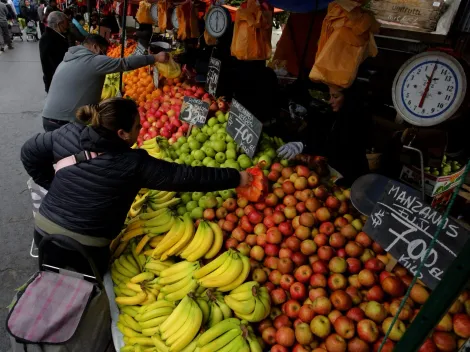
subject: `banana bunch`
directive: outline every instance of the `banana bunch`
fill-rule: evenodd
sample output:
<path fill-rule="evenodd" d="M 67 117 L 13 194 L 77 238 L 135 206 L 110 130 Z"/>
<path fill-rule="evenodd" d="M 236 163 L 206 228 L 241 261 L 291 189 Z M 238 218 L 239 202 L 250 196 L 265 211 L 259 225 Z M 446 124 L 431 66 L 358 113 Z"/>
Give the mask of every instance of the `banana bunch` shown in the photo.
<path fill-rule="evenodd" d="M 238 319 L 234 318 L 230 318 L 222 321 L 212 327 L 203 333 L 198 339 L 197 343 L 200 348 L 200 352 L 249 352 L 261 352 L 262 348 L 251 327 L 244 324 Z"/>
<path fill-rule="evenodd" d="M 224 301 L 224 297 L 220 292 L 216 292 L 208 288 L 200 297 L 199 295 L 196 300 L 200 307 L 203 312 L 204 322 L 209 328 L 215 325 L 224 320 L 232 317 L 232 311 L 228 305 Z"/>
<path fill-rule="evenodd" d="M 131 278 L 141 273 L 140 263 L 131 255 L 122 255 L 114 261 L 111 267 L 111 274 L 113 282 L 117 285 L 129 282 Z"/>
<path fill-rule="evenodd" d="M 119 73 L 115 73 L 111 74 L 107 74 L 105 80 L 103 87 L 101 96 L 101 100 L 103 100 L 115 97 L 119 89 Z"/>
<path fill-rule="evenodd" d="M 150 195 L 150 191 L 146 190 L 143 192 L 139 192 L 134 200 L 128 213 L 128 217 L 130 218 L 134 218 L 138 216 L 141 213 L 149 195 Z"/>
<path fill-rule="evenodd" d="M 162 236 L 162 240 L 157 244 L 152 253 L 152 257 L 165 261 L 170 256 L 177 255 L 181 253 L 192 240 L 194 235 L 194 224 L 188 212 L 182 217 L 176 218 L 174 224 L 166 235 Z"/>
<path fill-rule="evenodd" d="M 256 281 L 251 281 L 243 284 L 230 292 L 230 294 L 225 296 L 224 299 L 225 303 L 233 310 L 236 316 L 249 322 L 258 322 L 264 319 L 269 315 L 271 307 L 271 301 L 270 296 L 266 287 L 261 287 Z"/>
<path fill-rule="evenodd" d="M 176 205 L 180 202 L 180 198 L 175 198 L 176 192 L 162 191 L 151 190 L 148 199 L 148 206 L 151 210 L 155 211 L 160 210 L 165 208 L 169 208 Z M 148 213 L 151 214 L 153 213 Z"/>
<path fill-rule="evenodd" d="M 144 141 L 140 147 L 142 149 L 146 150 L 150 156 L 158 159 L 162 159 L 170 162 L 174 161 L 170 157 L 169 149 L 169 145 L 166 139 L 159 137 L 154 137 L 154 138 Z"/>
<path fill-rule="evenodd" d="M 175 308 L 175 303 L 164 300 L 159 300 L 148 305 L 138 308 L 138 313 L 134 317 L 135 321 L 138 323 L 138 327 L 142 330 L 135 330 L 142 333 L 142 335 L 150 337 L 154 335 L 159 332 L 160 325 L 169 317 Z"/>
<path fill-rule="evenodd" d="M 142 305 L 142 306 L 150 304 L 156 301 L 161 288 L 157 281 L 158 280 L 152 272 L 142 272 L 142 273 L 135 275 L 126 282 L 122 282 L 113 288 L 116 294 L 116 302 L 121 305 Z"/>
<path fill-rule="evenodd" d="M 197 280 L 199 285 L 208 288 L 217 288 L 218 291 L 225 292 L 234 290 L 244 282 L 248 276 L 250 271 L 250 265 L 249 258 L 231 249 L 229 249 L 211 262 L 194 272 L 193 277 Z"/>
<path fill-rule="evenodd" d="M 190 262 L 199 260 L 200 258 L 210 259 L 214 258 L 219 252 L 223 244 L 223 233 L 218 224 L 201 220 L 194 236 L 181 253 L 180 256 Z"/>
<path fill-rule="evenodd" d="M 159 340 L 165 344 L 170 352 L 182 351 L 184 349 L 193 341 L 202 326 L 203 314 L 195 300 L 188 295 L 186 295 L 180 302 L 171 314 L 159 327 L 160 336 L 157 335 L 155 340 Z M 157 344 L 154 345 L 158 348 Z"/>
<path fill-rule="evenodd" d="M 158 260 L 153 258 L 149 258 L 146 263 L 144 267 L 145 271 L 153 273 L 156 276 L 160 276 L 160 274 L 163 270 L 167 269 L 172 266 L 174 262 L 169 260 L 163 261 Z M 153 249 L 149 251 L 153 253 Z"/>
<path fill-rule="evenodd" d="M 198 287 L 197 281 L 193 277 L 193 273 L 200 267 L 198 262 L 192 262 L 184 261 L 175 264 L 160 272 L 159 277 L 156 282 L 160 285 L 160 296 L 168 301 L 177 301 L 183 299 L 190 293 L 196 290 Z"/>

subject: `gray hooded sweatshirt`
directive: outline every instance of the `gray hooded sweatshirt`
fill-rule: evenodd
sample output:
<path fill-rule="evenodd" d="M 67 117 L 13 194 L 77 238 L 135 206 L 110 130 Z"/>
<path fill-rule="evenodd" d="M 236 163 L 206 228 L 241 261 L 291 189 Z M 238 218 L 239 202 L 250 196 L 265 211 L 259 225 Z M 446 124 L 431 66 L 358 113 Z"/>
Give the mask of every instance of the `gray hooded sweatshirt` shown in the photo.
<path fill-rule="evenodd" d="M 155 63 L 154 55 L 133 56 L 121 59 L 116 59 L 103 55 L 98 55 L 83 46 L 70 47 L 63 60 L 57 68 L 54 74 L 52 81 L 45 103 L 42 116 L 49 119 L 65 121 L 76 121 L 75 114 L 78 109 L 82 106 L 90 104 L 99 104 L 106 74 L 128 71 Z"/>

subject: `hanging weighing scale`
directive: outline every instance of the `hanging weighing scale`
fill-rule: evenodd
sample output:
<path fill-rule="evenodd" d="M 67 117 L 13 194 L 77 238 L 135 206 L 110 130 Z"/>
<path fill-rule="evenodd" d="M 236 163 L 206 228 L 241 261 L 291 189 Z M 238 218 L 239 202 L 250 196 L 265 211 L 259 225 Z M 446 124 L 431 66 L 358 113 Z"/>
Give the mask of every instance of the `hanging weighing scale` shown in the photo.
<path fill-rule="evenodd" d="M 216 5 L 211 7 L 208 12 L 206 18 L 205 24 L 208 34 L 215 38 L 219 38 L 223 36 L 223 35 L 227 30 L 231 22 L 231 18 L 228 10 L 221 6 Z"/>
<path fill-rule="evenodd" d="M 467 86 L 466 75 L 462 66 L 454 57 L 442 52 L 427 52 L 416 55 L 402 65 L 395 78 L 392 89 L 392 95 L 393 103 L 398 113 L 404 120 L 413 125 L 425 127 L 434 126 L 451 118 L 457 113 L 465 98 Z"/>
<path fill-rule="evenodd" d="M 171 15 L 171 23 L 174 29 L 179 29 L 179 25 L 177 15 L 177 10 L 178 9 L 174 8 Z"/>
<path fill-rule="evenodd" d="M 158 23 L 158 7 L 157 3 L 155 3 L 151 5 L 150 10 L 150 14 L 152 19 L 154 23 Z"/>

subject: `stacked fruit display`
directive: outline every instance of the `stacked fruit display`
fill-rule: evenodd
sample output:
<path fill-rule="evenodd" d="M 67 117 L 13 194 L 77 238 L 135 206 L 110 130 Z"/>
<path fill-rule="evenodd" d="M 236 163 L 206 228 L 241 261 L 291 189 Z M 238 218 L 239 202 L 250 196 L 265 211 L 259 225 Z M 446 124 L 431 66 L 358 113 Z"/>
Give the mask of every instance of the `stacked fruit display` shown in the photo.
<path fill-rule="evenodd" d="M 107 55 L 113 58 L 120 58 L 121 56 L 121 45 L 119 44 L 117 45 L 112 45 L 108 48 Z M 137 44 L 134 40 L 128 40 L 126 46 L 124 50 L 124 57 L 128 57 L 130 55 L 135 51 Z"/>
<path fill-rule="evenodd" d="M 441 168 L 433 168 L 429 167 L 429 166 L 424 168 L 424 171 L 435 176 L 446 176 L 462 169 L 462 165 L 456 160 L 450 160 L 445 154 L 444 156 L 441 164 Z"/>
<path fill-rule="evenodd" d="M 136 101 L 137 105 L 141 106 L 154 95 L 155 87 L 153 82 L 153 78 L 150 72 L 150 67 L 143 67 L 138 69 L 128 72 L 123 75 L 124 97 L 130 98 Z"/>
<path fill-rule="evenodd" d="M 246 199 L 239 197 L 235 205 L 227 203 L 215 211 L 220 226 L 231 235 L 225 242 L 226 248 L 235 248 L 242 254 L 249 255 L 252 267 L 251 278 L 268 289 L 271 295 L 272 307 L 270 317 L 258 324 L 258 332 L 272 351 L 377 351 L 385 333 L 389 328 L 412 277 L 404 268 L 398 265 L 391 273 L 384 269 L 390 258 L 380 246 L 361 231 L 364 220 L 349 204 L 349 191 L 326 187 L 320 184 L 318 176 L 303 166 L 285 167 L 278 163 L 273 163 L 268 176 L 272 183 L 272 192 L 261 202 L 250 204 Z M 470 296 L 466 291 L 454 304 L 420 351 L 455 351 L 470 335 Z M 430 292 L 419 282 L 414 286 L 402 312 L 386 342 L 383 351 L 391 351 L 428 297 Z"/>
<path fill-rule="evenodd" d="M 107 74 L 105 80 L 101 96 L 101 100 L 103 100 L 115 97 L 117 93 L 119 90 L 119 84 L 120 74 L 118 73 L 115 73 L 111 74 Z"/>

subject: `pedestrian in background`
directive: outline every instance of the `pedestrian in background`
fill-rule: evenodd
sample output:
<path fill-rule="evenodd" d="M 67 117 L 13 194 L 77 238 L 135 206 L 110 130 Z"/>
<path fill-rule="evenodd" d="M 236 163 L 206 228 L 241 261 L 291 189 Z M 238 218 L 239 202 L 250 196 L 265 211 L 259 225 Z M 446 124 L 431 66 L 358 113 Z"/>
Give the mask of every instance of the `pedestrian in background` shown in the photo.
<path fill-rule="evenodd" d="M 45 10 L 44 21 L 44 23 L 47 27 L 48 23 L 48 17 L 51 13 L 56 11 L 60 11 L 61 10 L 57 7 L 57 3 L 56 0 L 50 0 L 48 5 Z"/>
<path fill-rule="evenodd" d="M 57 68 L 62 61 L 66 52 L 67 52 L 69 46 L 66 34 L 69 28 L 69 23 L 65 14 L 59 11 L 54 11 L 49 15 L 48 24 L 39 42 L 39 46 L 40 56 L 43 73 L 43 78 L 45 86 L 45 91 L 49 93 L 49 88 L 54 74 Z"/>
<path fill-rule="evenodd" d="M 44 19 L 45 15 L 45 0 L 40 0 L 40 2 L 37 10 L 39 21 L 39 25 L 41 36 L 44 35 L 45 31 Z"/>
<path fill-rule="evenodd" d="M 6 44 L 7 45 L 9 49 L 13 49 L 11 38 L 8 27 L 8 20 L 11 19 L 11 8 L 9 11 L 9 5 L 7 5 L 6 0 L 1 0 L 0 5 L 0 51 L 4 52 L 4 45 Z"/>
<path fill-rule="evenodd" d="M 18 16 L 18 14 L 16 10 L 15 6 L 12 0 L 7 0 L 7 4 L 11 6 L 13 13 L 14 11 L 15 16 Z"/>
<path fill-rule="evenodd" d="M 73 15 L 73 11 L 70 9 L 66 9 L 65 8 L 64 13 L 67 17 L 69 21 L 69 30 L 67 34 L 68 41 L 69 43 L 69 47 L 75 46 L 81 44 L 85 38 L 85 34 L 84 36 L 75 25 L 73 22 L 74 20 Z"/>
<path fill-rule="evenodd" d="M 106 74 L 129 71 L 159 62 L 168 62 L 168 54 L 163 52 L 156 55 L 140 55 L 123 58 L 111 58 L 106 55 L 109 44 L 107 40 L 98 34 L 90 34 L 80 46 L 71 47 L 65 55 L 63 61 L 58 67 L 53 78 L 43 111 L 43 126 L 46 131 L 51 131 L 58 128 L 67 123 L 77 121 L 75 117 L 78 109 L 84 105 L 99 104 Z"/>

